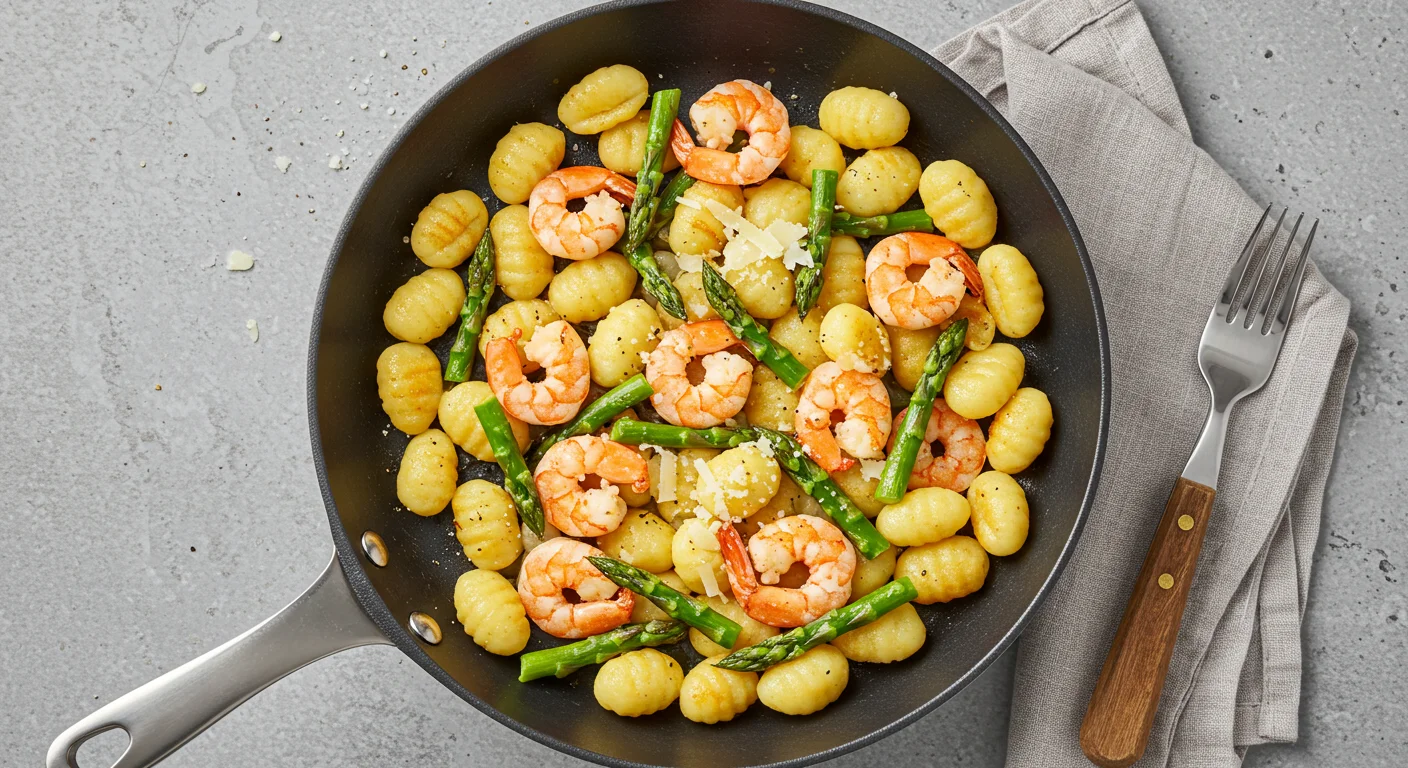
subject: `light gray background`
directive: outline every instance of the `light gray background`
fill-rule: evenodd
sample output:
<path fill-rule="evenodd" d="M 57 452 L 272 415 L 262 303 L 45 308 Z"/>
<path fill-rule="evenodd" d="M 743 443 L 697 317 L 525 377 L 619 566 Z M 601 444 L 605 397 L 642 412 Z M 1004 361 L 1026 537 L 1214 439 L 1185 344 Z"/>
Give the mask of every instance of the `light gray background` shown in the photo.
<path fill-rule="evenodd" d="M 0 516 L 8 543 L 0 587 L 0 763 L 33 766 L 57 732 L 87 712 L 255 624 L 299 592 L 324 565 L 331 549 L 306 437 L 304 350 L 317 286 L 338 220 L 370 164 L 411 111 L 458 71 L 509 37 L 586 2 L 436 1 L 366 3 L 134 0 L 98 2 L 0 3 L 0 276 Z M 1333 2 L 1254 3 L 1141 1 L 1187 109 L 1196 139 L 1258 199 L 1292 204 L 1322 217 L 1321 238 L 1336 245 L 1320 269 L 1355 302 L 1351 324 L 1360 336 L 1310 597 L 1301 744 L 1253 750 L 1252 765 L 1403 764 L 1408 652 L 1408 524 L 1403 521 L 1405 445 L 1405 213 L 1408 7 L 1381 0 L 1340 11 Z M 576 763 L 487 720 L 389 647 L 348 652 L 295 674 L 231 715 L 168 761 L 171 766 L 386 765 L 563 766 Z M 999 765 L 1003 758 L 1012 664 L 1009 654 L 945 707 L 900 734 L 831 765 Z M 1009 4 L 866 0 L 832 3 L 930 48 Z M 255 255 L 253 272 L 227 273 L 224 255 L 235 248 Z M 327 159 L 346 150 L 343 171 L 329 170 Z M 257 344 L 246 335 L 247 318 L 260 324 Z M 294 159 L 286 174 L 274 167 L 279 154 Z"/>

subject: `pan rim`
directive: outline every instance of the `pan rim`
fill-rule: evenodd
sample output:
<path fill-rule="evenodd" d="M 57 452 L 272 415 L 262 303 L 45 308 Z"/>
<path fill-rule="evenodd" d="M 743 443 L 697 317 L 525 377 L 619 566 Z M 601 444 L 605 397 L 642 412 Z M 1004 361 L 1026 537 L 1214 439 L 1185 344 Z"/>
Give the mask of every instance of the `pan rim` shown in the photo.
<path fill-rule="evenodd" d="M 612 0 L 559 16 L 496 47 L 454 76 L 414 111 L 377 158 L 350 201 L 337 232 L 319 286 L 312 319 L 307 368 L 307 408 L 314 465 L 339 562 L 361 608 L 393 644 L 444 686 L 492 719 L 541 744 L 586 761 L 616 768 L 650 768 L 654 766 L 604 755 L 561 740 L 509 717 L 462 686 L 428 655 L 409 631 L 400 623 L 370 581 L 362 561 L 338 513 L 328 479 L 317 408 L 317 362 L 327 290 L 357 212 L 390 159 L 425 118 L 466 81 L 495 60 L 535 38 L 594 15 L 628 8 L 664 4 L 680 0 Z M 1088 252 L 1069 208 L 1043 165 L 1005 117 L 968 83 L 928 52 L 875 24 L 843 12 L 801 0 L 745 0 L 752 3 L 783 7 L 836 21 L 892 44 L 948 80 L 994 121 L 1036 173 L 1044 190 L 1051 198 L 1075 248 L 1089 290 L 1095 320 L 1099 362 L 1100 400 L 1095 452 L 1076 519 L 1054 565 L 1030 603 L 994 647 L 960 677 L 916 709 L 867 735 L 810 755 L 759 765 L 755 768 L 797 768 L 840 757 L 899 732 L 945 703 L 979 676 L 1016 641 L 1050 593 L 1067 566 L 1080 539 L 1097 491 L 1107 445 L 1111 398 L 1110 345 L 1100 288 Z"/>

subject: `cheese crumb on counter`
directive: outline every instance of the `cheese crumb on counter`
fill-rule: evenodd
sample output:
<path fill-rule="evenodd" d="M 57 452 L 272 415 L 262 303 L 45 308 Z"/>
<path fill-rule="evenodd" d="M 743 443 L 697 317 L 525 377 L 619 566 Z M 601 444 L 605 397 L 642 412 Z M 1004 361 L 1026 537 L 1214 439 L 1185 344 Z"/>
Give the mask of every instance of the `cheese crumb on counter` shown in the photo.
<path fill-rule="evenodd" d="M 275 164 L 280 172 L 286 173 L 293 161 L 289 157 L 280 155 L 275 158 Z"/>
<path fill-rule="evenodd" d="M 254 264 L 254 260 L 251 254 L 238 250 L 232 250 L 227 254 L 226 267 L 228 271 L 246 271 L 252 268 Z"/>
<path fill-rule="evenodd" d="M 272 42 L 279 42 L 282 37 L 280 32 L 275 31 L 270 34 L 268 39 Z"/>
<path fill-rule="evenodd" d="M 343 168 L 341 156 L 335 155 L 328 160 L 328 168 L 335 170 L 339 170 Z"/>
<path fill-rule="evenodd" d="M 246 322 L 246 328 L 251 342 L 257 343 L 259 336 L 259 329 L 257 321 L 254 319 L 248 319 Z"/>
<path fill-rule="evenodd" d="M 207 88 L 206 84 L 202 82 L 196 82 L 191 85 L 191 91 L 196 94 L 201 94 L 205 92 Z"/>

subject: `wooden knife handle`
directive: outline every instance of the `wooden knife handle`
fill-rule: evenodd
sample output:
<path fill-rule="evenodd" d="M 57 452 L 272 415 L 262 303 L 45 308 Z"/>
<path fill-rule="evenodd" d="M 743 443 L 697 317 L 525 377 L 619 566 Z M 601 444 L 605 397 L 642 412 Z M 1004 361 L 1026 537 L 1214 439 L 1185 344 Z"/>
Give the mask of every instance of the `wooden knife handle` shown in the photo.
<path fill-rule="evenodd" d="M 1145 749 L 1178 633 L 1216 490 L 1181 477 L 1174 486 L 1093 693 L 1079 735 L 1083 751 L 1092 762 L 1104 768 L 1125 768 L 1140 758 Z"/>

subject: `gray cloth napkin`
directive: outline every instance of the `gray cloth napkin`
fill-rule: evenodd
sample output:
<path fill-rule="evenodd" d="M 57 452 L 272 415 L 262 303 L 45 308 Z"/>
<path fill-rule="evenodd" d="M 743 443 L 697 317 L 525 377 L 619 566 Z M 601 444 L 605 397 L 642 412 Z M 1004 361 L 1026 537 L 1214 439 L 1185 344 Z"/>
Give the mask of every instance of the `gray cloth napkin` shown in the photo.
<path fill-rule="evenodd" d="M 1019 643 L 1007 757 L 1010 766 L 1089 766 L 1078 745 L 1078 731 L 1088 700 L 1166 499 L 1206 417 L 1209 399 L 1195 362 L 1199 335 L 1218 291 L 1267 201 L 1255 202 L 1193 141 L 1172 82 L 1140 12 L 1130 0 L 1029 0 L 939 47 L 937 55 L 1003 111 L 1050 172 L 1081 229 L 1102 289 L 1112 346 L 1113 406 L 1106 460 L 1094 506 L 1072 561 Z M 1301 625 L 1323 494 L 1356 337 L 1347 328 L 1349 302 L 1312 267 L 1272 380 L 1233 411 L 1214 511 L 1143 766 L 1239 766 L 1247 745 L 1296 739 L 1301 673 Z M 1319 251 L 1334 240 L 1321 232 Z"/>

